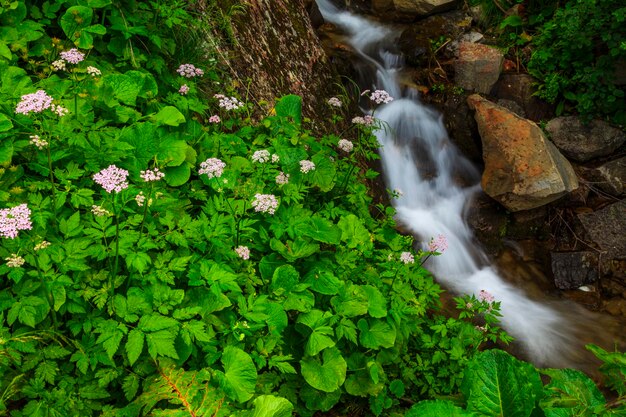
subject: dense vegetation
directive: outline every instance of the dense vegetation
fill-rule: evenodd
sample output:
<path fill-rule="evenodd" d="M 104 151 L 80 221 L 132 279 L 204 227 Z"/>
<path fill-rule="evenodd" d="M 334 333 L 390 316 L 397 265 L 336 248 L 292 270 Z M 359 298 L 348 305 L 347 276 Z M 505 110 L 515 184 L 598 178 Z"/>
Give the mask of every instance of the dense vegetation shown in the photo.
<path fill-rule="evenodd" d="M 0 268 L 0 415 L 23 416 L 290 416 L 339 409 L 356 414 L 463 415 L 589 415 L 617 409 L 626 394 L 624 355 L 592 348 L 605 360 L 609 386 L 621 397 L 609 404 L 588 377 L 576 371 L 543 370 L 551 381 L 543 386 L 535 368 L 495 349 L 481 352 L 485 343 L 510 340 L 497 326 L 499 304 L 487 294 L 457 298 L 458 318 L 444 317 L 440 312 L 440 288 L 421 264 L 430 256 L 445 256 L 443 238 L 435 237 L 416 251 L 412 237 L 397 234 L 391 207 L 373 203 L 364 180 L 378 175 L 367 164 L 376 157 L 375 122 L 355 124 L 342 136 L 332 133 L 315 137 L 302 117 L 300 97 L 284 96 L 264 118 L 249 117 L 264 112 L 239 99 L 217 67 L 210 44 L 190 47 L 203 25 L 224 26 L 225 13 L 206 13 L 223 20 L 207 22 L 175 1 L 146 2 L 97 0 L 56 2 L 4 1 L 0 3 L 0 255 L 5 261 Z M 340 123 L 347 98 L 329 100 Z M 410 404 L 445 396 L 450 399 L 420 403 L 408 412 Z M 197 6 L 216 11 L 212 3 Z"/>
<path fill-rule="evenodd" d="M 623 70 L 626 60 L 626 5 L 620 0 L 474 0 L 473 4 L 480 4 L 488 17 L 488 25 L 497 28 L 499 42 L 519 64 L 538 80 L 538 96 L 557 105 L 557 113 L 577 112 L 587 120 L 592 117 L 602 117 L 620 125 L 626 125 L 626 75 Z"/>

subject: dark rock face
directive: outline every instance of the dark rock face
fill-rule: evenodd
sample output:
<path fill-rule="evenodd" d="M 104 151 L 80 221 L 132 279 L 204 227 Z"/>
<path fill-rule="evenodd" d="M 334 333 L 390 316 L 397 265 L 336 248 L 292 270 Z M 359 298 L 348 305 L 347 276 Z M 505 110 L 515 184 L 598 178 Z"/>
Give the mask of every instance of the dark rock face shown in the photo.
<path fill-rule="evenodd" d="M 482 147 L 476 123 L 467 103 L 467 94 L 451 95 L 443 104 L 440 110 L 443 112 L 445 125 L 451 139 L 459 149 L 461 153 L 471 160 L 476 163 L 482 163 Z"/>
<path fill-rule="evenodd" d="M 249 0 L 245 14 L 235 16 L 233 23 L 235 35 L 238 43 L 234 48 L 235 59 L 230 60 L 234 72 L 244 86 L 247 79 L 253 80 L 249 93 L 253 101 L 267 100 L 270 104 L 278 97 L 287 94 L 295 94 L 303 96 L 303 108 L 305 115 L 320 121 L 330 115 L 330 110 L 324 101 L 332 95 L 332 90 L 335 80 L 333 71 L 314 31 L 308 14 L 314 4 L 309 0 Z"/>
<path fill-rule="evenodd" d="M 552 107 L 547 103 L 539 99 L 533 95 L 536 90 L 533 85 L 536 81 L 530 76 L 526 74 L 502 74 L 499 80 L 492 90 L 492 94 L 498 99 L 509 100 L 518 104 L 523 110 L 526 118 L 536 122 L 553 116 Z"/>
<path fill-rule="evenodd" d="M 595 244 L 606 253 L 610 259 L 626 259 L 626 200 L 622 200 L 590 214 L 581 214 L 577 216 L 583 225 L 587 233 Z"/>
<path fill-rule="evenodd" d="M 551 263 L 554 280 L 556 287 L 560 289 L 576 289 L 584 285 L 595 282 L 598 278 L 598 255 L 587 250 L 582 252 L 555 252 L 551 254 Z"/>
<path fill-rule="evenodd" d="M 546 130 L 550 133 L 552 142 L 570 159 L 580 162 L 585 162 L 595 158 L 609 155 L 623 145 L 626 140 L 626 134 L 622 131 L 601 120 L 593 120 L 588 125 L 584 125 L 577 116 L 568 116 L 552 119 L 546 126 Z"/>

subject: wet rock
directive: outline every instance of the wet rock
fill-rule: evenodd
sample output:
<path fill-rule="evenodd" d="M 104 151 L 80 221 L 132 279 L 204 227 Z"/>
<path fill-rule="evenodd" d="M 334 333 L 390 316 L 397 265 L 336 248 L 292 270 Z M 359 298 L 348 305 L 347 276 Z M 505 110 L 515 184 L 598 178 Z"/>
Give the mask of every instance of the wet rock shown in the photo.
<path fill-rule="evenodd" d="M 622 298 L 613 298 L 613 299 L 605 301 L 604 305 L 604 309 L 610 314 L 616 316 L 626 316 L 626 299 Z"/>
<path fill-rule="evenodd" d="M 395 10 L 400 14 L 416 17 L 420 16 L 421 17 L 443 12 L 452 9 L 457 4 L 457 0 L 394 0 Z"/>
<path fill-rule="evenodd" d="M 593 169 L 587 169 L 583 171 L 583 177 L 588 181 L 593 188 L 598 188 L 606 193 L 617 197 L 626 195 L 626 157 L 624 157 L 611 161 L 601 165 Z"/>
<path fill-rule="evenodd" d="M 578 218 L 583 225 L 585 230 L 593 242 L 601 249 L 606 252 L 608 259 L 626 259 L 626 200 L 625 199 L 589 214 L 579 214 Z"/>
<path fill-rule="evenodd" d="M 553 116 L 552 106 L 533 95 L 536 91 L 534 84 L 537 80 L 526 74 L 502 74 L 492 91 L 493 96 L 498 99 L 510 100 L 516 102 L 524 111 L 525 117 L 533 121 L 537 122 L 544 120 Z"/>
<path fill-rule="evenodd" d="M 548 211 L 545 206 L 530 210 L 523 210 L 512 214 L 511 219 L 507 227 L 506 237 L 517 240 L 544 238 L 549 234 L 549 227 L 547 222 L 548 216 Z"/>
<path fill-rule="evenodd" d="M 626 134 L 622 131 L 601 120 L 594 120 L 585 126 L 577 116 L 568 116 L 566 117 L 560 117 L 550 120 L 546 126 L 546 130 L 549 132 L 551 140 L 563 153 L 566 157 L 579 162 L 584 162 L 599 157 L 609 155 L 621 146 L 626 140 Z"/>
<path fill-rule="evenodd" d="M 467 94 L 450 95 L 440 108 L 443 114 L 445 125 L 451 139 L 459 149 L 463 155 L 475 162 L 482 163 L 482 148 L 476 122 L 467 102 Z"/>
<path fill-rule="evenodd" d="M 551 255 L 551 266 L 555 284 L 558 289 L 576 289 L 584 285 L 595 282 L 598 278 L 598 256 L 593 252 L 585 251 L 579 252 L 553 252 Z"/>
<path fill-rule="evenodd" d="M 503 249 L 503 242 L 502 237 L 505 233 L 507 222 L 507 215 L 504 209 L 485 194 L 481 193 L 475 196 L 471 201 L 467 211 L 467 219 L 468 225 L 471 229 L 483 248 L 491 255 L 497 255 Z"/>
<path fill-rule="evenodd" d="M 492 88 L 499 78 L 504 58 L 502 52 L 492 47 L 485 45 L 466 42 L 460 42 L 458 52 L 459 56 L 454 65 L 455 71 L 455 83 L 462 88 L 486 94 L 490 92 Z"/>
<path fill-rule="evenodd" d="M 500 106 L 501 106 L 507 109 L 521 117 L 526 117 L 526 115 L 524 109 L 516 102 L 512 100 L 503 99 L 499 99 L 496 103 Z"/>
<path fill-rule="evenodd" d="M 485 168 L 482 178 L 483 190 L 511 211 L 529 210 L 552 202 L 578 187 L 578 180 L 570 163 L 562 156 L 537 125 L 531 121 L 518 116 L 508 110 L 474 94 L 468 98 L 469 107 L 476 111 L 475 116 L 483 146 L 483 157 Z"/>

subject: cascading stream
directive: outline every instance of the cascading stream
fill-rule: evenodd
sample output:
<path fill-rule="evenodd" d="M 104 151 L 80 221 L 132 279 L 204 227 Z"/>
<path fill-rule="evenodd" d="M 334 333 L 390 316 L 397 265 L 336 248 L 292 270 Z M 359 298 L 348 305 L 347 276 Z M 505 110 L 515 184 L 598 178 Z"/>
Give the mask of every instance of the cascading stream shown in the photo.
<path fill-rule="evenodd" d="M 523 347 L 530 358 L 536 363 L 554 365 L 561 363 L 564 348 L 571 344 L 567 320 L 555 310 L 530 299 L 522 292 L 504 281 L 486 261 L 487 257 L 477 245 L 463 215 L 466 204 L 473 194 L 480 190 L 478 173 L 449 140 L 440 115 L 419 103 L 417 92 L 408 88 L 402 89 L 396 75 L 401 65 L 400 57 L 388 51 L 393 47 L 389 44 L 396 36 L 392 29 L 338 9 L 327 0 L 316 0 L 325 20 L 334 24 L 346 33 L 348 41 L 362 59 L 376 70 L 376 79 L 365 80 L 376 88 L 386 90 L 395 100 L 377 108 L 374 115 L 388 128 L 377 130 L 376 135 L 381 146 L 380 151 L 384 173 L 388 188 L 403 193 L 394 203 L 397 213 L 396 220 L 417 237 L 426 240 L 441 234 L 447 236 L 448 248 L 443 256 L 431 257 L 427 265 L 440 282 L 457 293 L 478 295 L 481 290 L 489 291 L 501 303 L 502 325 Z M 460 187 L 456 179 L 460 176 L 471 181 L 472 187 Z"/>

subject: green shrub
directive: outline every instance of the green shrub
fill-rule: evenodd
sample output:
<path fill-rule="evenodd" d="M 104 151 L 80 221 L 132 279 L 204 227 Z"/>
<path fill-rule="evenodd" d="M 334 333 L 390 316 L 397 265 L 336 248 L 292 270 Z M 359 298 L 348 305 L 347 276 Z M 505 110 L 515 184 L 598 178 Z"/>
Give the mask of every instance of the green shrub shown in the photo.
<path fill-rule="evenodd" d="M 528 66 L 529 72 L 541 81 L 537 95 L 553 103 L 558 103 L 558 112 L 563 111 L 566 105 L 574 106 L 579 113 L 585 117 L 604 116 L 619 124 L 626 124 L 626 109 L 625 88 L 615 84 L 615 76 L 617 68 L 623 66 L 626 58 L 626 8 L 621 0 L 576 0 L 567 2 L 563 8 L 557 10 L 552 20 L 545 23 L 533 40 L 534 52 Z"/>

